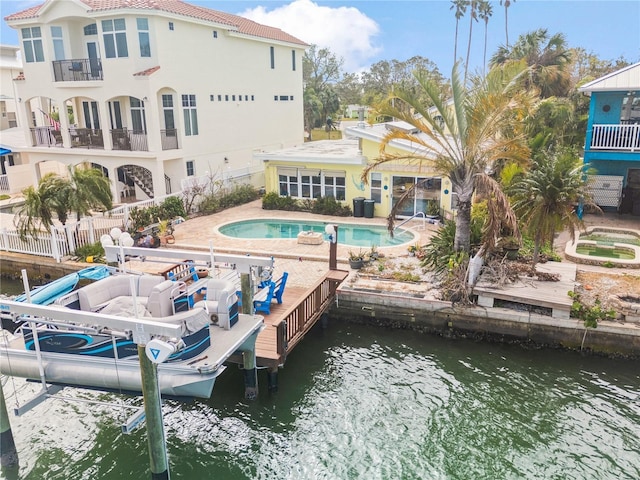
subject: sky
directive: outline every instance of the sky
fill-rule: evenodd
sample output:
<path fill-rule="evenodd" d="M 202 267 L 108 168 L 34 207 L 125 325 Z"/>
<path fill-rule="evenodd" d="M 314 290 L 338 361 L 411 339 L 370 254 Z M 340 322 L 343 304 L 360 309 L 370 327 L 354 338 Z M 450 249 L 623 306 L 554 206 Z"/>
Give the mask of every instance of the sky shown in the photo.
<path fill-rule="evenodd" d="M 295 0 L 230 1 L 190 0 L 189 3 L 243 16 L 258 22 L 280 28 L 307 43 L 329 48 L 336 56 L 344 60 L 343 72 L 359 72 L 382 60 L 406 60 L 418 54 L 434 62 L 445 77 L 449 78 L 454 60 L 454 45 L 456 21 L 450 0 L 331 0 L 327 1 Z M 509 43 L 513 44 L 519 35 L 540 28 L 547 28 L 550 34 L 563 33 L 569 47 L 581 47 L 603 59 L 614 60 L 621 56 L 634 63 L 640 61 L 640 0 L 512 0 L 508 12 L 508 27 Z M 505 45 L 505 10 L 498 0 L 493 0 L 493 13 L 488 24 L 487 47 L 487 60 L 499 45 Z M 483 65 L 484 21 L 474 22 L 470 60 L 470 70 L 480 69 Z M 0 0 L 1 18 L 43 1 L 16 1 Z M 469 15 L 460 20 L 458 39 L 458 58 L 466 57 L 469 29 Z M 1 25 L 1 44 L 18 45 L 18 34 L 3 21 Z"/>

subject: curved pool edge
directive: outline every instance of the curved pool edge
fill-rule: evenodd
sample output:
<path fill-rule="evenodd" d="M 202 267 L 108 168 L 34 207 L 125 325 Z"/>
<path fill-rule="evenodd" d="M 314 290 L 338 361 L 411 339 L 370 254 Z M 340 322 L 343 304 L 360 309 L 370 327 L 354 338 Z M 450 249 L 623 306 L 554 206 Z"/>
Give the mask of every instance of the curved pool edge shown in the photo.
<path fill-rule="evenodd" d="M 254 237 L 235 237 L 227 234 L 220 231 L 220 229 L 230 225 L 242 223 L 255 222 L 267 222 L 271 221 L 276 222 L 299 223 L 321 224 L 326 225 L 330 224 L 339 226 L 347 225 L 353 227 L 375 227 L 386 228 L 386 224 L 377 224 L 352 222 L 311 220 L 271 217 L 266 218 L 233 220 L 216 225 L 214 228 L 215 233 L 224 237 L 240 241 L 245 240 L 249 241 L 254 240 L 260 240 L 273 241 L 271 240 L 283 241 L 287 240 L 297 242 L 297 238 L 276 238 Z M 393 245 L 385 245 L 387 246 L 375 245 L 379 249 L 388 249 L 409 246 L 422 236 L 412 227 L 401 227 L 397 229 L 410 234 L 412 238 L 404 242 Z M 371 248 L 367 246 L 352 245 L 348 243 L 340 242 L 340 245 L 353 248 Z"/>
<path fill-rule="evenodd" d="M 611 264 L 615 267 L 619 268 L 640 269 L 640 246 L 614 242 L 613 247 L 631 250 L 634 252 L 635 259 L 618 259 L 581 254 L 577 252 L 577 247 L 582 244 L 598 244 L 595 241 L 580 239 L 581 235 L 589 235 L 596 232 L 625 234 L 634 236 L 640 239 L 640 230 L 600 226 L 591 226 L 586 229 L 584 233 L 579 233 L 574 240 L 568 241 L 565 247 L 565 257 L 569 260 L 579 264 L 599 266 L 607 266 L 604 264 Z"/>

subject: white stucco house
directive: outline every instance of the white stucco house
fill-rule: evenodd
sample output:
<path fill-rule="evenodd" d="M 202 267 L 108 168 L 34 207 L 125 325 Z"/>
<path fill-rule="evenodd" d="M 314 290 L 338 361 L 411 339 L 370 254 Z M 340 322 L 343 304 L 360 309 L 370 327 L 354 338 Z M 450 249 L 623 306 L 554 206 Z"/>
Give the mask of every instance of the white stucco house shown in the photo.
<path fill-rule="evenodd" d="M 304 143 L 302 61 L 306 43 L 282 31 L 241 17 L 174 0 L 48 0 L 43 3 L 5 17 L 7 24 L 18 31 L 24 68 L 12 80 L 17 98 L 18 130 L 23 141 L 12 141 L 16 165 L 6 167 L 9 185 L 24 184 L 24 180 L 12 182 L 12 172 L 35 184 L 44 173 L 60 169 L 51 165 L 87 163 L 102 169 L 112 181 L 114 201 L 128 196 L 143 200 L 180 190 L 188 179 L 215 173 L 260 185 L 264 182 L 262 162 L 254 158 L 254 153 L 289 147 Z M 0 143 L 5 146 L 12 133 L 2 131 Z"/>

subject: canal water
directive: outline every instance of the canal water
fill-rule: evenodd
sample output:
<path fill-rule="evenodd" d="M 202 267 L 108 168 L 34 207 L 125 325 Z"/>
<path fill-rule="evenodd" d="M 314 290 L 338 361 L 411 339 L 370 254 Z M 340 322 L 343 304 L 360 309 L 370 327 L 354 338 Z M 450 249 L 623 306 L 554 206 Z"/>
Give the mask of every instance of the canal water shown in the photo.
<path fill-rule="evenodd" d="M 290 356 L 279 376 L 279 393 L 266 392 L 266 371 L 259 371 L 261 390 L 257 402 L 244 401 L 242 372 L 234 367 L 222 374 L 210 400 L 187 403 L 166 400 L 163 408 L 172 479 L 297 479 L 378 479 L 640 479 L 640 371 L 638 362 L 590 357 L 562 351 L 449 339 L 403 331 L 332 323 L 325 329 L 316 326 Z M 22 417 L 10 416 L 21 462 L 20 470 L 4 477 L 26 479 L 150 479 L 145 431 L 142 427 L 129 436 L 120 432 L 125 406 L 135 403 L 131 398 L 72 389 L 64 395 L 113 403 L 112 407 L 52 399 Z M 38 387 L 20 380 L 3 378 L 9 408 L 25 401 Z"/>

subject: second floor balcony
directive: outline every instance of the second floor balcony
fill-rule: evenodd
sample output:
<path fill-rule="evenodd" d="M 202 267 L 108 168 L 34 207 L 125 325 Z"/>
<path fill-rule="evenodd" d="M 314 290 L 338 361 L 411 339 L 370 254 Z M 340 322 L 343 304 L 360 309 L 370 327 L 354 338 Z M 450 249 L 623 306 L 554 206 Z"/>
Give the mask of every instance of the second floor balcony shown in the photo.
<path fill-rule="evenodd" d="M 111 140 L 111 149 L 122 151 L 149 151 L 149 146 L 147 133 L 141 130 L 135 130 L 124 128 L 107 130 Z M 71 127 L 68 132 L 69 146 L 75 148 L 104 149 L 105 145 L 102 129 L 95 129 Z M 40 126 L 30 128 L 32 146 L 43 147 L 57 147 L 64 148 L 64 142 L 63 137 L 67 138 L 66 130 L 61 131 L 51 126 Z M 161 134 L 161 150 L 179 149 L 177 129 L 162 129 Z"/>
<path fill-rule="evenodd" d="M 594 124 L 593 127 L 590 148 L 592 150 L 607 150 L 626 151 L 631 152 L 640 151 L 640 124 Z"/>
<path fill-rule="evenodd" d="M 88 58 L 84 59 L 60 60 L 52 62 L 55 82 L 66 81 L 86 81 L 103 80 L 103 75 L 102 64 L 100 58 Z"/>

